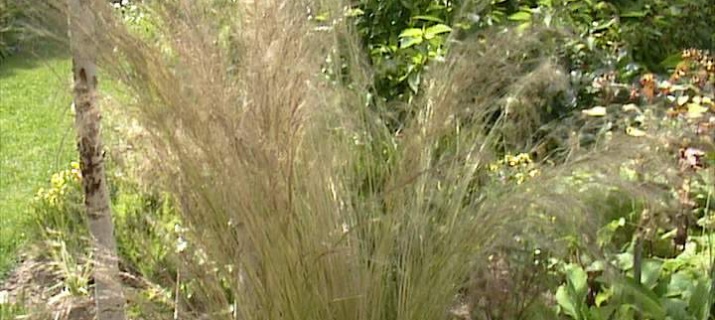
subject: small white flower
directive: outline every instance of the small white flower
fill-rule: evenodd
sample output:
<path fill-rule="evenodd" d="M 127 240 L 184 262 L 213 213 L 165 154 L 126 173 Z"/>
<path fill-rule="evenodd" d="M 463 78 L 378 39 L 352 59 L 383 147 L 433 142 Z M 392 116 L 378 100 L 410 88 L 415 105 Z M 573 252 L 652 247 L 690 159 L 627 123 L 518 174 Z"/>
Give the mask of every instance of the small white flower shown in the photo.
<path fill-rule="evenodd" d="M 8 291 L 4 290 L 2 291 L 0 291 L 0 305 L 9 304 L 9 295 Z"/>
<path fill-rule="evenodd" d="M 176 249 L 177 253 L 180 253 L 186 250 L 188 243 L 181 237 L 179 237 L 177 241 L 177 245 Z"/>

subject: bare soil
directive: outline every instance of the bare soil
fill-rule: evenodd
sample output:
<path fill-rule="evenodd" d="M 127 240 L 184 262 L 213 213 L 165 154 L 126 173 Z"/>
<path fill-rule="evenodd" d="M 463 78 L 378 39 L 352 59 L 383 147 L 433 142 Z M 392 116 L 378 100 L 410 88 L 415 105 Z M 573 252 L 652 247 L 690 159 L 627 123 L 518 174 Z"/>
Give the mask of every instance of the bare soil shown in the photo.
<path fill-rule="evenodd" d="M 54 269 L 51 262 L 29 257 L 25 254 L 22 259 L 6 280 L 0 283 L 0 296 L 4 296 L 6 301 L 0 301 L 0 303 L 12 304 L 22 306 L 29 314 L 20 319 L 94 320 L 94 300 L 90 296 L 82 297 L 72 296 L 62 288 L 62 279 Z"/>

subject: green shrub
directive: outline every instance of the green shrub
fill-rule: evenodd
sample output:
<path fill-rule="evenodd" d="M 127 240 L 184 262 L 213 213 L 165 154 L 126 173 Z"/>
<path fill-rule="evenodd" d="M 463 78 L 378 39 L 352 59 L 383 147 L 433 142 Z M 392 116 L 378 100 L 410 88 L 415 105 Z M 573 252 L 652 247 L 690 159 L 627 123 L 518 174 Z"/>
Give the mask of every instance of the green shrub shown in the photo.
<path fill-rule="evenodd" d="M 0 62 L 10 55 L 18 44 L 22 36 L 22 26 L 20 23 L 23 16 L 23 2 L 15 0 L 0 0 Z"/>
<path fill-rule="evenodd" d="M 406 101 L 419 91 L 423 71 L 431 60 L 444 59 L 445 41 L 450 32 L 455 9 L 453 1 L 433 0 L 387 1 L 361 0 L 348 15 L 354 17 L 358 32 L 362 38 L 376 72 L 375 77 L 375 89 L 378 97 L 387 101 L 397 100 Z"/>
<path fill-rule="evenodd" d="M 116 235 L 120 257 L 122 257 L 136 273 L 154 281 L 171 277 L 176 273 L 176 255 L 179 235 L 175 228 L 181 225 L 177 215 L 174 211 L 173 203 L 168 195 L 142 192 L 135 186 L 126 184 L 122 186 L 114 201 Z"/>
<path fill-rule="evenodd" d="M 388 111 L 398 124 L 408 112 L 403 104 L 419 92 L 424 74 L 433 60 L 442 60 L 448 48 L 446 41 L 452 30 L 476 32 L 495 26 L 507 26 L 516 22 L 521 28 L 537 25 L 564 31 L 551 40 L 559 43 L 561 57 L 568 71 L 572 73 L 574 87 L 563 100 L 553 102 L 548 106 L 552 115 L 549 119 L 564 117 L 574 108 L 592 104 L 594 97 L 590 87 L 591 81 L 612 70 L 622 78 L 632 80 L 644 70 L 663 72 L 672 66 L 673 57 L 684 47 L 712 48 L 715 40 L 715 24 L 711 23 L 715 10 L 709 0 L 683 1 L 650 0 L 637 2 L 632 1 L 514 0 L 465 1 L 412 0 L 408 1 L 376 1 L 364 0 L 356 3 L 347 15 L 353 18 L 374 69 L 374 92 L 379 102 L 390 102 Z M 445 33 L 426 36 L 430 27 Z"/>

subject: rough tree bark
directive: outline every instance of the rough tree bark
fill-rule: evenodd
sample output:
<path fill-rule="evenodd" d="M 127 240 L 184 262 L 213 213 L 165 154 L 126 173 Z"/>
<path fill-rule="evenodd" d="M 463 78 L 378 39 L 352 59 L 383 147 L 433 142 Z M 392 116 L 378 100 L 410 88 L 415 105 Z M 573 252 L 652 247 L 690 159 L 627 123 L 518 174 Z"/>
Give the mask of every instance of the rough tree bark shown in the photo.
<path fill-rule="evenodd" d="M 68 0 L 70 43 L 73 60 L 74 90 L 75 124 L 77 135 L 83 186 L 88 225 L 93 241 L 93 271 L 97 312 L 97 320 L 125 320 L 125 301 L 120 281 L 116 245 L 114 234 L 111 209 L 105 177 L 103 148 L 100 134 L 101 115 L 96 96 L 98 81 L 95 61 L 97 56 L 97 46 L 95 42 L 95 18 L 90 4 L 91 0 Z"/>

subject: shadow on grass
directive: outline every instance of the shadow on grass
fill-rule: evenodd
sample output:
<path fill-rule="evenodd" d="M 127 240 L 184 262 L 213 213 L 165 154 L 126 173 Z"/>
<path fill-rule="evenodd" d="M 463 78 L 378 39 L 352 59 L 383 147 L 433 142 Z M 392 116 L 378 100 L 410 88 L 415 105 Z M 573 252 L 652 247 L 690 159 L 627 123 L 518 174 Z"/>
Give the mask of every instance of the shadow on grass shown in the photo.
<path fill-rule="evenodd" d="M 20 45 L 18 51 L 0 61 L 0 80 L 14 76 L 17 70 L 25 70 L 32 69 L 43 66 L 47 60 L 56 59 L 69 59 L 70 56 L 68 47 L 60 44 L 39 40 L 28 41 Z"/>

